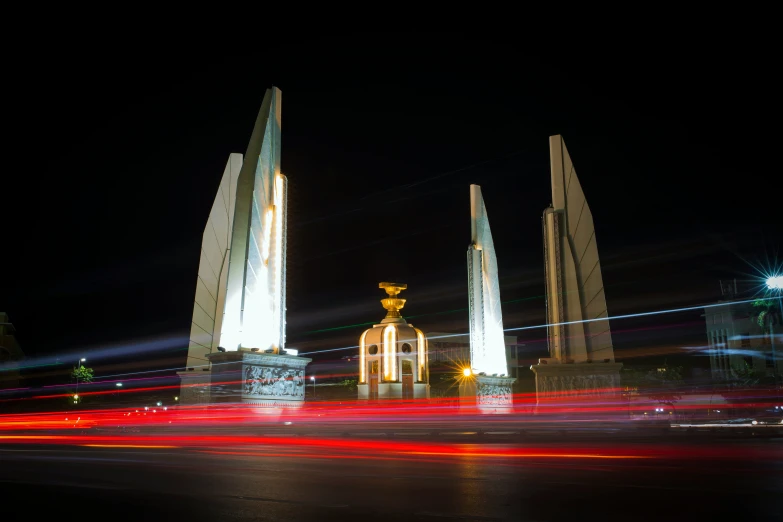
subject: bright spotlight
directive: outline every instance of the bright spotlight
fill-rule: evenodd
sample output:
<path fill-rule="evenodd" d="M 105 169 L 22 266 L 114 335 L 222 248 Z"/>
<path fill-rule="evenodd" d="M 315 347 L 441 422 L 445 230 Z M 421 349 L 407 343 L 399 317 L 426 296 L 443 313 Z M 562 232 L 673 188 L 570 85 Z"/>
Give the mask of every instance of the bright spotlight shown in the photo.
<path fill-rule="evenodd" d="M 81 358 L 80 361 L 82 362 L 86 362 L 86 358 Z"/>
<path fill-rule="evenodd" d="M 462 373 L 463 373 L 464 376 L 467 377 L 471 376 L 472 372 L 470 368 L 464 368 Z"/>
<path fill-rule="evenodd" d="M 74 400 L 78 400 L 79 398 L 78 394 L 74 394 L 73 397 Z"/>
<path fill-rule="evenodd" d="M 118 382 L 117 384 L 116 382 L 116 387 L 122 387 L 123 385 L 122 383 Z"/>
<path fill-rule="evenodd" d="M 769 289 L 783 290 L 783 275 L 774 276 L 770 277 L 766 280 L 766 284 Z"/>

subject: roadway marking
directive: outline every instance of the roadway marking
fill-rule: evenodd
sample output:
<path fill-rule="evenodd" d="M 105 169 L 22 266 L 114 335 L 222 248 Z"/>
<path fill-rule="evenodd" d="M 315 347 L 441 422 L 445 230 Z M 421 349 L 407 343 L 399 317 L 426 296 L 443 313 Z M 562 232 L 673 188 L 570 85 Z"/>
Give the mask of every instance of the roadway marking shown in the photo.
<path fill-rule="evenodd" d="M 443 513 L 422 511 L 414 514 L 417 516 L 422 516 L 444 518 L 448 518 L 462 520 L 489 521 L 499 521 L 504 519 L 493 517 L 489 517 L 474 515 L 464 515 Z"/>
<path fill-rule="evenodd" d="M 279 499 L 260 497 L 256 497 L 237 495 L 216 495 L 222 498 L 225 498 L 251 501 L 276 503 L 285 504 L 302 505 L 329 508 L 345 508 L 350 506 L 347 504 L 320 504 L 313 502 Z"/>

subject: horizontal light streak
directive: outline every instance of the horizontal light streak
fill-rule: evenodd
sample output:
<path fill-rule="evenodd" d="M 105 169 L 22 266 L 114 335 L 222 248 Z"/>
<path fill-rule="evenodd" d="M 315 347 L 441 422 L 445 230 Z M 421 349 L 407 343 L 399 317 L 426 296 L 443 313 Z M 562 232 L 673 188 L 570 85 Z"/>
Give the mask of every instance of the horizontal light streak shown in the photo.
<path fill-rule="evenodd" d="M 169 445 L 141 445 L 119 444 L 82 444 L 79 446 L 86 447 L 115 448 L 141 448 L 148 449 L 152 448 L 159 449 L 168 449 L 179 448 L 179 446 Z"/>
<path fill-rule="evenodd" d="M 481 452 L 459 453 L 419 452 L 410 452 L 410 454 L 417 455 L 440 456 L 460 456 L 483 457 L 523 458 L 580 458 L 603 459 L 644 459 L 655 458 L 651 456 L 631 455 L 611 455 L 589 454 L 570 454 L 548 453 L 479 453 Z"/>
<path fill-rule="evenodd" d="M 539 329 L 555 326 L 602 321 L 608 321 L 651 316 L 666 314 L 700 310 L 710 308 L 742 304 L 751 303 L 761 300 L 777 300 L 777 296 L 773 298 L 763 298 L 695 306 L 663 310 L 644 312 L 591 319 L 548 324 L 542 324 L 530 326 L 510 328 L 504 329 L 504 332 L 520 331 L 526 330 Z M 325 353 L 359 348 L 355 345 L 343 347 L 321 350 L 317 350 L 306 352 L 300 352 L 301 355 Z M 469 335 L 469 333 L 457 333 L 441 336 L 429 337 L 428 340 L 464 336 Z"/>

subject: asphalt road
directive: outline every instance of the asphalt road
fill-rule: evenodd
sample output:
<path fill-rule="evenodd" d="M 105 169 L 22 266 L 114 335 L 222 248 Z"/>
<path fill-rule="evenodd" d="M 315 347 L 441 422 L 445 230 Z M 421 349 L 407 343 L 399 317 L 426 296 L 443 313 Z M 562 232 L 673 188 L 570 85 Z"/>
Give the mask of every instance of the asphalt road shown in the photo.
<path fill-rule="evenodd" d="M 783 520 L 783 440 L 779 439 L 710 441 L 721 449 L 714 458 L 689 459 L 687 449 L 681 457 L 605 460 L 601 459 L 529 457 L 523 459 L 477 456 L 448 457 L 421 455 L 402 459 L 381 451 L 335 452 L 310 448 L 262 445 L 238 448 L 119 448 L 27 445 L 20 444 L 0 446 L 0 489 L 3 502 L 0 518 L 3 522 L 40 520 L 171 521 L 320 521 L 343 520 L 427 522 L 478 520 L 538 521 L 621 520 Z M 542 451 L 568 449 L 561 443 L 535 445 Z M 608 440 L 597 445 L 610 449 L 619 442 Z M 705 441 L 692 446 L 703 449 Z M 497 450 L 504 446 L 490 443 Z"/>

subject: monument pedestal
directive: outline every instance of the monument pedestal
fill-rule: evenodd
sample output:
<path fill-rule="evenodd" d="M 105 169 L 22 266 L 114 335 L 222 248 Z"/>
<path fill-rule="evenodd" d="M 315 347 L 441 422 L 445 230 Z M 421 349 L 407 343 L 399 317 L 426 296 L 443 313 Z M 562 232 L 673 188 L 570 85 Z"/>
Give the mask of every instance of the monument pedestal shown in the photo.
<path fill-rule="evenodd" d="M 366 383 L 358 384 L 357 389 L 358 400 L 383 399 L 395 399 L 399 400 L 414 399 L 430 399 L 430 385 L 425 382 L 412 384 L 412 395 L 406 396 L 402 383 L 395 382 L 377 383 L 377 390 L 373 397 L 371 397 L 370 385 Z"/>
<path fill-rule="evenodd" d="M 513 384 L 517 379 L 510 377 L 500 377 L 481 375 L 477 375 L 464 381 L 459 387 L 460 407 L 476 407 L 480 413 L 497 414 L 513 413 Z"/>
<path fill-rule="evenodd" d="M 206 405 L 210 403 L 211 399 L 211 373 L 208 371 L 193 370 L 189 371 L 181 371 L 177 373 L 181 381 L 180 394 L 177 401 L 181 405 L 193 406 L 198 405 Z"/>
<path fill-rule="evenodd" d="M 535 373 L 537 398 L 539 402 L 543 399 L 561 399 L 567 396 L 583 398 L 592 397 L 610 397 L 616 395 L 620 382 L 619 370 L 623 367 L 622 363 L 590 363 L 586 362 L 574 363 L 561 363 L 554 359 L 539 359 L 539 364 L 531 366 L 531 370 Z"/>
<path fill-rule="evenodd" d="M 226 402 L 252 404 L 267 407 L 298 407 L 303 404 L 305 395 L 305 367 L 312 359 L 291 355 L 253 352 L 245 349 L 237 351 L 213 353 L 207 356 L 212 365 L 211 378 L 212 387 L 211 402 L 216 403 Z"/>

